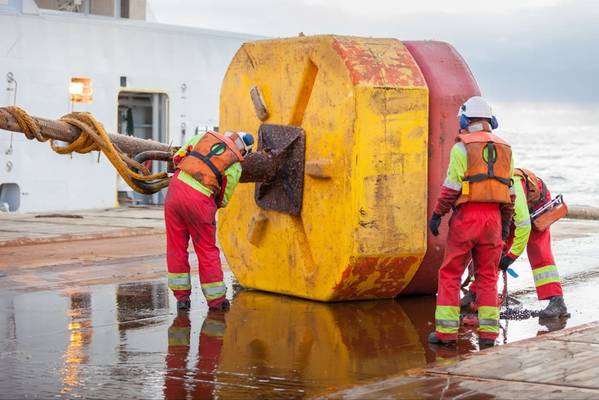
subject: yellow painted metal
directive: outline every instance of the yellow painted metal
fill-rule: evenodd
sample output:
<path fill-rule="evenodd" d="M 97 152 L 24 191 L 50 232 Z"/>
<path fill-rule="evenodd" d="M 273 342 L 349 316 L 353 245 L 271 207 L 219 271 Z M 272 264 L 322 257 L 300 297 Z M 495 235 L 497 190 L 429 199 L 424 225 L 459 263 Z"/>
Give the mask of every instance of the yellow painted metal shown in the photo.
<path fill-rule="evenodd" d="M 219 239 L 231 268 L 243 286 L 324 301 L 395 297 L 410 282 L 426 251 L 428 90 L 420 69 L 402 43 L 398 40 L 331 36 L 317 36 L 260 41 L 244 44 L 237 53 L 228 70 L 221 89 L 220 130 L 243 130 L 256 133 L 261 123 L 302 126 L 306 133 L 306 171 L 302 211 L 299 217 L 258 208 L 254 201 L 254 184 L 240 185 L 228 207 L 219 213 Z M 269 116 L 262 122 L 256 115 L 250 92 L 255 85 L 260 91 Z"/>
<path fill-rule="evenodd" d="M 426 366 L 426 353 L 416 327 L 427 322 L 410 320 L 414 315 L 399 302 L 392 300 L 380 302 L 358 302 L 350 304 L 324 304 L 252 291 L 238 293 L 226 318 L 226 326 L 221 353 L 219 357 L 219 370 L 228 372 L 219 374 L 219 395 L 223 398 L 245 398 L 245 393 L 240 393 L 239 376 L 258 380 L 275 376 L 282 380 L 287 388 L 286 397 L 293 397 L 293 389 L 304 389 L 303 397 L 322 396 L 323 381 L 333 388 L 344 387 L 368 380 L 384 371 L 393 373 Z M 251 391 L 249 398 L 262 397 Z M 269 398 L 268 393 L 256 392 L 265 398 Z"/>

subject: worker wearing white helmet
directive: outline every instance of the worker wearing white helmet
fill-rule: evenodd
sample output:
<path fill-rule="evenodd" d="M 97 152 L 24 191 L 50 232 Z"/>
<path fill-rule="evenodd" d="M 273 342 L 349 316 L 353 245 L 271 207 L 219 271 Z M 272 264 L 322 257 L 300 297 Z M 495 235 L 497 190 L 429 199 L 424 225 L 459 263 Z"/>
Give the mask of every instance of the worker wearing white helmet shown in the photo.
<path fill-rule="evenodd" d="M 188 258 L 188 244 L 190 237 L 199 262 L 199 274 L 202 290 L 210 309 L 225 310 L 229 309 L 229 303 L 225 296 L 226 292 L 220 258 L 220 252 L 216 245 L 216 225 L 215 220 L 217 209 L 227 205 L 240 178 L 242 170 L 240 163 L 251 150 L 254 142 L 252 135 L 245 132 L 226 132 L 224 135 L 210 131 L 191 138 L 175 155 L 173 160 L 177 170 L 170 182 L 164 205 L 167 243 L 168 284 L 177 300 L 177 309 L 188 310 L 190 306 L 191 282 Z"/>
<path fill-rule="evenodd" d="M 467 100 L 459 109 L 458 116 L 460 132 L 452 149 L 446 179 L 436 203 L 429 225 L 432 235 L 438 235 L 441 218 L 452 209 L 453 214 L 450 220 L 444 259 L 439 271 L 437 305 L 435 314 L 436 330 L 429 335 L 429 342 L 436 344 L 454 344 L 457 340 L 460 310 L 460 279 L 465 269 L 467 259 L 471 254 L 477 267 L 479 334 L 479 345 L 484 346 L 494 345 L 499 332 L 499 314 L 497 290 L 497 269 L 501 256 L 503 242 L 507 237 L 513 212 L 513 193 L 511 187 L 513 168 L 511 148 L 504 140 L 491 133 L 498 125 L 490 106 L 482 97 L 476 96 Z"/>

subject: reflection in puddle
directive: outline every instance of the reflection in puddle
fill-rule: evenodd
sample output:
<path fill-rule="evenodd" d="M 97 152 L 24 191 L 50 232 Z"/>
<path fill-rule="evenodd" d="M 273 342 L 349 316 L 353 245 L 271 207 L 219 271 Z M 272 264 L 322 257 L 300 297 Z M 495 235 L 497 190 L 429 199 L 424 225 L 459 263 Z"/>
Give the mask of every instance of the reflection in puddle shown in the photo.
<path fill-rule="evenodd" d="M 435 296 L 407 298 L 396 301 L 370 301 L 328 304 L 251 291 L 242 291 L 234 298 L 230 312 L 208 312 L 204 304 L 195 297 L 190 314 L 176 314 L 164 281 L 132 284 L 97 286 L 81 291 L 62 292 L 56 291 L 0 295 L 0 376 L 0 393 L 10 398 L 29 396 L 46 397 L 54 396 L 112 398 L 301 398 L 321 395 L 354 385 L 398 374 L 435 363 L 441 365 L 455 362 L 465 353 L 476 351 L 476 335 L 468 326 L 462 331 L 458 349 L 432 348 L 427 344 L 427 335 L 431 331 L 435 302 Z M 535 321 L 514 321 L 509 328 L 511 336 L 535 335 L 539 326 Z M 544 331 L 562 327 L 542 327 Z"/>
<path fill-rule="evenodd" d="M 70 318 L 68 325 L 68 329 L 70 333 L 68 345 L 64 355 L 64 367 L 62 371 L 63 380 L 63 386 L 62 393 L 69 393 L 73 388 L 78 386 L 80 382 L 80 373 L 81 365 L 87 364 L 89 359 L 88 348 L 92 340 L 91 318 L 91 297 L 90 293 L 82 292 L 74 292 L 69 295 L 69 308 L 67 313 Z"/>

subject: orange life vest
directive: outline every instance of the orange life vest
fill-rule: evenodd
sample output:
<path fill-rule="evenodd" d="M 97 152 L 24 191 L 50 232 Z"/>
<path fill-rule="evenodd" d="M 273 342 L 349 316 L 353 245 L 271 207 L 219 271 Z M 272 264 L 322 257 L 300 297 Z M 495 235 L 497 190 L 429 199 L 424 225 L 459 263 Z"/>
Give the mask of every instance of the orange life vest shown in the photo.
<path fill-rule="evenodd" d="M 462 142 L 465 146 L 467 154 L 467 171 L 463 181 L 462 192 L 455 205 L 467 202 L 483 202 L 510 203 L 510 188 L 512 184 L 511 173 L 511 161 L 512 155 L 510 146 L 500 138 L 488 132 L 481 131 L 477 132 L 459 135 L 457 140 Z"/>
<path fill-rule="evenodd" d="M 524 180 L 526 188 L 526 194 L 529 210 L 535 209 L 539 206 L 545 202 L 545 198 L 547 194 L 547 188 L 542 179 L 537 176 L 531 171 L 526 169 L 520 168 L 516 168 L 514 171 L 514 175 L 522 177 Z"/>
<path fill-rule="evenodd" d="M 189 174 L 205 186 L 215 193 L 219 193 L 223 184 L 223 176 L 226 169 L 236 162 L 244 160 L 234 141 L 238 138 L 235 133 L 229 138 L 218 133 L 209 131 L 204 134 L 195 145 L 192 150 L 187 153 L 177 167 L 181 170 Z"/>

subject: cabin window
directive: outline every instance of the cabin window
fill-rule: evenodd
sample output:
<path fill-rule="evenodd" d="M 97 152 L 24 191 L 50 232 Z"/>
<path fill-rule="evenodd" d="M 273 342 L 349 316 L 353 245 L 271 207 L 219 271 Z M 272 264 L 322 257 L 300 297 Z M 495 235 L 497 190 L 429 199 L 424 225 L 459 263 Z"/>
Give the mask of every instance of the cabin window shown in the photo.
<path fill-rule="evenodd" d="M 69 89 L 70 99 L 72 103 L 81 103 L 88 104 L 92 102 L 93 98 L 92 79 L 88 78 L 75 77 L 70 80 Z"/>

